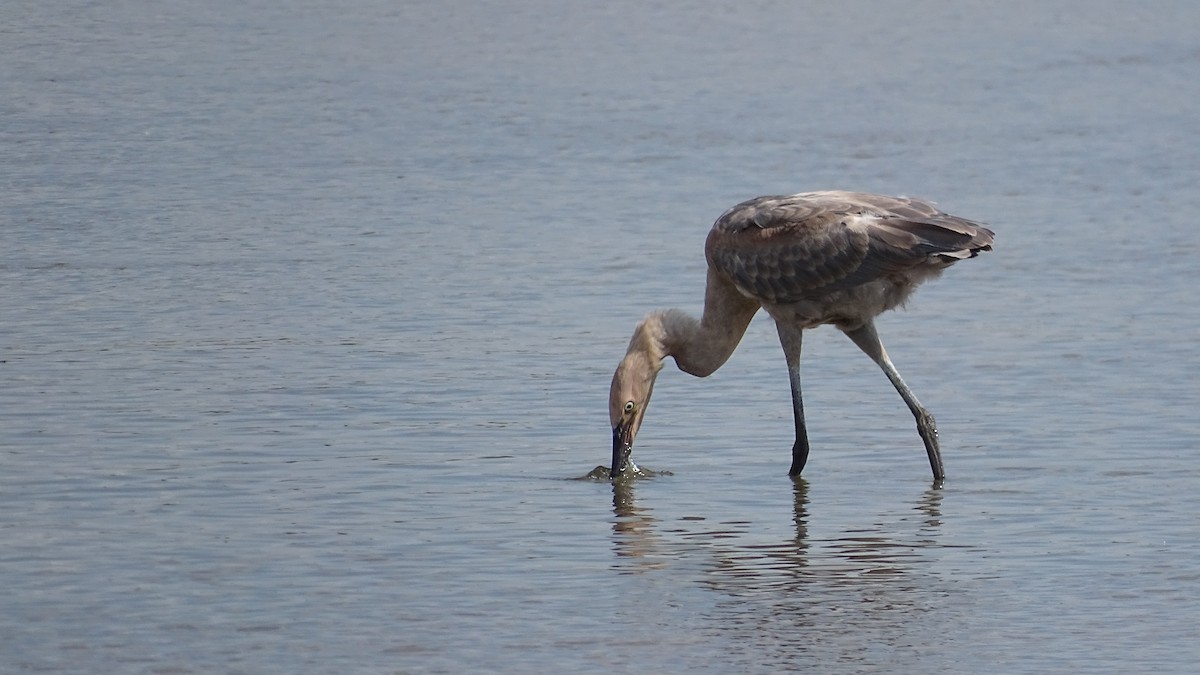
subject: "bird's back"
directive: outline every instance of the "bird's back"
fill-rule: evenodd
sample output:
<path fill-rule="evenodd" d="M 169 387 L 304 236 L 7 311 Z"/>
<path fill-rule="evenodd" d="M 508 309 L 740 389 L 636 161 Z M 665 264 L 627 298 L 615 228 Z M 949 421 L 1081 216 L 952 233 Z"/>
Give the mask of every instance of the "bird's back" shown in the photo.
<path fill-rule="evenodd" d="M 744 293 L 768 305 L 849 303 L 848 297 L 861 294 L 887 295 L 879 300 L 881 307 L 862 307 L 863 314 L 875 314 L 902 301 L 918 283 L 957 261 L 991 249 L 994 233 L 978 223 L 944 213 L 930 203 L 918 199 L 851 192 L 830 191 L 754 198 L 732 207 L 716 220 L 705 245 L 708 262 Z M 818 316 L 824 309 L 811 309 L 813 323 L 837 322 L 836 316 Z"/>

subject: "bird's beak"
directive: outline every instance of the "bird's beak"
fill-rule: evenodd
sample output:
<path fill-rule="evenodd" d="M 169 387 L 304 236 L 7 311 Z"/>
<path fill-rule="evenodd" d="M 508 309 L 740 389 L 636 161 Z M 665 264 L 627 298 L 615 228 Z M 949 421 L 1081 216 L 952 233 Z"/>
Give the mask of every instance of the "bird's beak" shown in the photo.
<path fill-rule="evenodd" d="M 625 469 L 632 451 L 633 435 L 634 424 L 632 419 L 620 421 L 613 429 L 613 448 L 612 463 L 610 473 L 610 479 L 616 479 Z"/>

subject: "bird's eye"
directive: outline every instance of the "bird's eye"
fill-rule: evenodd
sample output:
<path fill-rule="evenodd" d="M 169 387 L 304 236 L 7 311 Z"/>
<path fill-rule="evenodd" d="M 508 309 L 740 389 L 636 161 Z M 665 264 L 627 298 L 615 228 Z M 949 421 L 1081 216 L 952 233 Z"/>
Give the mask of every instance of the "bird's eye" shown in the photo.
<path fill-rule="evenodd" d="M 624 412 L 629 413 L 633 411 L 635 407 L 634 401 L 627 401 L 624 406 Z"/>

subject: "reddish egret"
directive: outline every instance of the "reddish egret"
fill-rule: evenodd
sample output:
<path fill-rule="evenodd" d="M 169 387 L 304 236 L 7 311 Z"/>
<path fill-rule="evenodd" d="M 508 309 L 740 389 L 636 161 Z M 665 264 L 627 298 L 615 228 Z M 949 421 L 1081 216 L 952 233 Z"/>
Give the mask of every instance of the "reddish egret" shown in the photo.
<path fill-rule="evenodd" d="M 610 392 L 610 419 L 613 430 L 613 456 L 610 477 L 617 478 L 626 468 L 658 374 L 666 357 L 673 357 L 680 370 L 699 377 L 708 376 L 724 364 L 738 344 L 756 312 L 762 307 L 774 319 L 789 370 L 796 433 L 789 476 L 800 475 L 809 453 L 801 393 L 800 360 L 803 330 L 825 324 L 837 326 L 882 369 L 914 415 L 936 481 L 945 477 L 934 418 L 919 402 L 890 361 L 873 324 L 875 316 L 904 302 L 922 281 L 937 276 L 952 263 L 991 249 L 994 233 L 980 224 L 942 212 L 929 202 L 909 198 L 826 190 L 787 196 L 764 196 L 736 204 L 717 219 L 708 236 L 705 247 L 708 269 L 703 315 L 699 320 L 679 310 L 652 311 L 636 328 L 626 354 L 614 374 Z"/>

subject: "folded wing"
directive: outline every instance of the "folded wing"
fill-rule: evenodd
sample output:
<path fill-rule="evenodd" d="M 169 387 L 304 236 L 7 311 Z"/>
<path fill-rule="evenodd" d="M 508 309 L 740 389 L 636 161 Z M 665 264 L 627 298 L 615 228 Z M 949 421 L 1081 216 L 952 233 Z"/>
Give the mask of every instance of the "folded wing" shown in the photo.
<path fill-rule="evenodd" d="M 735 205 L 715 222 L 705 248 L 710 262 L 745 292 L 769 302 L 793 302 L 924 267 L 941 268 L 992 247 L 993 232 L 978 223 L 944 213 L 930 203 L 916 199 L 847 192 L 818 192 L 786 196 L 764 196 Z"/>

